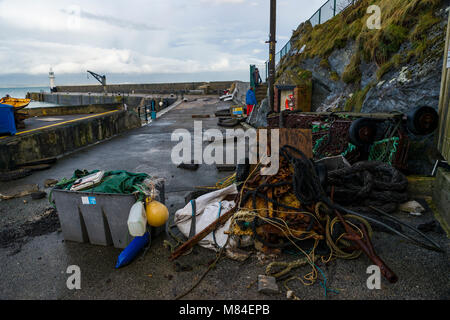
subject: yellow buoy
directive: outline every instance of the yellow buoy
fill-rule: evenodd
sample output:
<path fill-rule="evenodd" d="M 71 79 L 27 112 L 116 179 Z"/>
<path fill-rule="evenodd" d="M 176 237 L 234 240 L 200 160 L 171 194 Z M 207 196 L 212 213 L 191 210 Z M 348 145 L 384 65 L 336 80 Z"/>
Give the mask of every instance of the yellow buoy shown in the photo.
<path fill-rule="evenodd" d="M 146 213 L 148 224 L 153 227 L 159 227 L 165 224 L 169 217 L 169 213 L 167 207 L 163 204 L 157 201 L 149 201 L 149 199 L 147 199 L 146 204 Z"/>

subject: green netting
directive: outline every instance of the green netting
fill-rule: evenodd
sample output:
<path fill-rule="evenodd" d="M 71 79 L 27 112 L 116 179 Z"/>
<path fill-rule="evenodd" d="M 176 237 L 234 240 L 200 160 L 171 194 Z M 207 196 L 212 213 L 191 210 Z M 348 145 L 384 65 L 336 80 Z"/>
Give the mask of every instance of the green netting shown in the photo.
<path fill-rule="evenodd" d="M 328 124 L 321 124 L 323 125 L 317 124 L 312 124 L 312 133 L 317 133 L 323 130 L 328 131 L 330 128 Z"/>
<path fill-rule="evenodd" d="M 348 143 L 348 147 L 347 148 L 341 155 L 345 157 L 347 155 L 352 152 L 356 149 L 356 146 L 350 143 Z"/>
<path fill-rule="evenodd" d="M 323 137 L 317 140 L 314 147 L 313 148 L 313 153 L 316 154 L 317 154 L 318 150 L 320 147 L 323 141 L 327 139 L 328 138 L 327 136 L 323 136 Z"/>
<path fill-rule="evenodd" d="M 142 182 L 150 176 L 144 173 L 133 173 L 122 170 L 118 170 L 116 171 L 109 171 L 105 172 L 101 183 L 98 185 L 92 188 L 82 190 L 81 192 L 98 193 L 102 193 L 131 194 L 138 191 L 140 200 L 145 197 L 143 190 L 145 187 Z M 89 171 L 76 169 L 71 179 L 64 178 L 54 187 L 58 189 L 69 190 L 76 180 L 99 171 L 97 170 Z"/>
<path fill-rule="evenodd" d="M 381 140 L 376 142 L 371 146 L 369 154 L 369 161 L 380 161 L 391 165 L 397 152 L 397 146 L 398 148 L 400 137 L 393 137 L 387 139 Z"/>

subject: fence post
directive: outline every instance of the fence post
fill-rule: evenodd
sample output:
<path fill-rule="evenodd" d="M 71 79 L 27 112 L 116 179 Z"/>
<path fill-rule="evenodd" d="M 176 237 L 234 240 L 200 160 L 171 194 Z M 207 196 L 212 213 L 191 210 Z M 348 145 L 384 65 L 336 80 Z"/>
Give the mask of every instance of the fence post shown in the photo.
<path fill-rule="evenodd" d="M 268 72 L 269 74 L 268 69 L 268 63 L 266 60 L 265 64 L 266 68 L 266 75 L 265 79 L 266 77 L 266 83 L 268 79 Z"/>
<path fill-rule="evenodd" d="M 336 2 L 338 1 L 334 0 L 334 9 L 333 7 L 334 12 L 333 16 L 336 16 L 336 7 L 337 3 Z"/>
<path fill-rule="evenodd" d="M 319 10 L 319 20 L 318 24 L 321 24 L 321 7 Z"/>
<path fill-rule="evenodd" d="M 253 73 L 255 69 L 255 65 L 250 65 L 250 86 L 253 87 L 255 86 L 254 78 L 253 77 Z"/>

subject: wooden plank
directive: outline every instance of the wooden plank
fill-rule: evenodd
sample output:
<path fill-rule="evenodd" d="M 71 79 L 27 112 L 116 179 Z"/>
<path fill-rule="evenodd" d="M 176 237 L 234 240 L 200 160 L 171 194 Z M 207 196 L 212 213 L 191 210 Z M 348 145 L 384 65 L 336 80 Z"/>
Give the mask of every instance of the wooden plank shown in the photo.
<path fill-rule="evenodd" d="M 312 141 L 312 131 L 308 129 L 288 128 L 282 128 L 279 132 L 280 144 L 280 148 L 286 145 L 293 147 L 301 151 L 309 158 L 313 158 Z"/>
<path fill-rule="evenodd" d="M 353 117 L 361 118 L 362 117 L 366 118 L 383 119 L 395 119 L 403 117 L 401 112 L 395 113 L 367 113 L 361 114 L 363 113 L 347 112 L 334 113 L 330 112 L 298 112 L 295 111 L 290 113 L 290 117 L 301 115 L 316 116 L 324 116 L 337 115 Z M 278 118 L 280 114 L 276 113 L 278 114 L 273 114 L 267 117 L 270 119 L 271 118 Z"/>
<path fill-rule="evenodd" d="M 230 218 L 231 218 L 236 211 L 237 207 L 237 203 L 234 208 L 221 216 L 221 217 L 212 223 L 192 238 L 187 241 L 175 250 L 172 254 L 169 259 L 172 261 L 176 259 L 184 253 L 193 247 L 204 238 L 214 230 L 225 223 Z M 238 200 L 235 201 L 238 203 Z"/>
<path fill-rule="evenodd" d="M 267 132 L 267 153 L 270 157 L 271 153 L 271 134 L 272 130 L 279 130 L 279 148 L 288 145 L 302 151 L 305 155 L 309 159 L 313 158 L 312 139 L 312 132 L 310 129 L 288 128 L 282 128 L 280 129 L 268 129 Z M 258 129 L 258 140 L 260 135 L 260 130 L 265 130 L 267 129 Z M 253 164 L 253 166 L 251 166 L 251 170 L 255 169 Z"/>
<path fill-rule="evenodd" d="M 439 116 L 440 120 L 439 131 L 439 135 L 437 145 L 438 149 L 441 153 L 444 158 L 448 161 L 450 160 L 450 117 L 449 98 L 450 75 L 448 62 L 450 51 L 449 53 L 450 37 L 450 12 L 449 14 L 449 22 L 447 27 L 447 31 L 445 49 L 442 76 L 440 96 L 439 107 Z"/>

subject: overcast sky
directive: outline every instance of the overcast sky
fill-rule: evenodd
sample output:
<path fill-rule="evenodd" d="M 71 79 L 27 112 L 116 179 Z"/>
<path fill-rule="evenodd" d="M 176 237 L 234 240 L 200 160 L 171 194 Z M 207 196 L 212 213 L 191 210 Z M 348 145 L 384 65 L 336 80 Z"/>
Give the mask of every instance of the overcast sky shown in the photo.
<path fill-rule="evenodd" d="M 86 69 L 107 75 L 107 82 L 154 82 L 175 81 L 246 80 L 250 63 L 263 65 L 267 57 L 268 45 L 264 43 L 268 39 L 269 27 L 269 0 L 105 0 L 99 1 L 69 0 L 47 1 L 25 0 L 0 0 L 0 86 L 12 86 L 37 84 L 47 85 L 49 67 L 55 71 L 57 84 L 95 83 L 94 78 L 87 79 Z M 326 0 L 278 0 L 277 51 L 285 44 L 298 24 L 311 16 Z"/>

